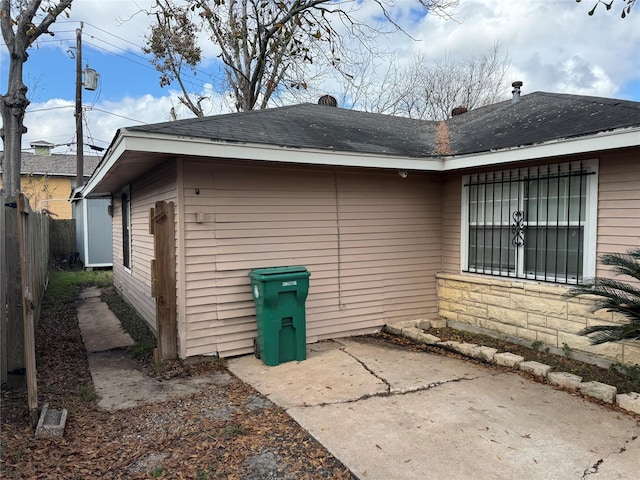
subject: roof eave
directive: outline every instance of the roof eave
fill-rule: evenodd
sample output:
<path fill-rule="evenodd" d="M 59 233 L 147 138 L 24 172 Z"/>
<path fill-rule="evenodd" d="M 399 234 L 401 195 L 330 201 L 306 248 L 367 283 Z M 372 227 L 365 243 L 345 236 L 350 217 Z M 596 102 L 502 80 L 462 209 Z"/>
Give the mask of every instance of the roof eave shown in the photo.
<path fill-rule="evenodd" d="M 422 158 L 383 154 L 360 153 L 304 148 L 296 148 L 274 145 L 250 143 L 240 143 L 192 137 L 130 131 L 123 129 L 117 135 L 112 145 L 86 186 L 83 195 L 90 196 L 97 188 L 125 151 L 132 151 L 152 153 L 161 153 L 167 155 L 234 159 L 238 160 L 265 161 L 282 163 L 393 169 L 432 171 L 442 171 L 444 166 L 443 158 L 437 157 L 428 157 Z"/>
<path fill-rule="evenodd" d="M 640 126 L 608 131 L 585 136 L 558 139 L 538 144 L 512 147 L 494 151 L 480 152 L 463 155 L 454 155 L 446 158 L 444 170 L 448 171 L 495 165 L 528 160 L 549 158 L 603 151 L 640 146 Z"/>

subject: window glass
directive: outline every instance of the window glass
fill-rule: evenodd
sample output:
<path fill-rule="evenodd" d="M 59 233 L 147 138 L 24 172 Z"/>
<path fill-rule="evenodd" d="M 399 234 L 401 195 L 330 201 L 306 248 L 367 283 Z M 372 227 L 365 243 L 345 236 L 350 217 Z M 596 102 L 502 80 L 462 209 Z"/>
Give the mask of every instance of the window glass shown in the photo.
<path fill-rule="evenodd" d="M 588 210 L 589 200 L 597 186 L 593 161 L 587 164 L 574 163 L 471 175 L 465 178 L 464 199 L 467 216 L 463 236 L 466 240 L 465 271 L 564 283 L 578 283 L 584 281 L 586 260 L 595 257 L 595 245 L 587 245 L 588 232 L 595 232 L 595 209 Z"/>

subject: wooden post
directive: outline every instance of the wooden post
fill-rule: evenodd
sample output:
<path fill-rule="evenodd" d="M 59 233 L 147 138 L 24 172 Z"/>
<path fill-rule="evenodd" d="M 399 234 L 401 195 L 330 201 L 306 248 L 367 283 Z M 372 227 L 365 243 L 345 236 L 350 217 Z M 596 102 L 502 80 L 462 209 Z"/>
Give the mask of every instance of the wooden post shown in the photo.
<path fill-rule="evenodd" d="M 150 223 L 154 225 L 150 229 L 154 236 L 154 248 L 155 260 L 152 264 L 153 292 L 156 299 L 156 322 L 158 338 L 156 361 L 172 360 L 177 358 L 177 325 L 175 247 L 174 203 L 156 202 L 155 207 L 150 213 Z"/>
<path fill-rule="evenodd" d="M 30 264 L 33 260 L 27 253 L 27 246 L 31 235 L 28 215 L 30 211 L 27 199 L 22 193 L 18 193 L 17 202 L 18 214 L 17 218 L 18 226 L 18 254 L 21 274 L 22 298 L 22 312 L 24 331 L 24 349 L 29 412 L 32 426 L 36 426 L 38 422 L 38 405 L 35 348 L 35 335 L 34 316 L 32 268 Z"/>
<path fill-rule="evenodd" d="M 7 319 L 6 298 L 6 291 L 8 279 L 6 268 L 7 263 L 6 250 L 6 238 L 8 231 L 5 225 L 5 212 L 6 208 L 4 195 L 0 195 L 0 384 L 4 384 L 8 379 L 8 373 L 7 362 L 8 358 L 7 345 Z"/>

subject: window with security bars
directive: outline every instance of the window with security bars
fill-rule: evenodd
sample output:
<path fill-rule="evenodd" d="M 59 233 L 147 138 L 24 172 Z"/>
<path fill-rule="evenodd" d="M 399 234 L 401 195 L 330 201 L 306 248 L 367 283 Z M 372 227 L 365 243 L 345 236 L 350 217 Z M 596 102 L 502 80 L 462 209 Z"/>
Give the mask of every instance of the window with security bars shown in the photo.
<path fill-rule="evenodd" d="M 576 284 L 595 275 L 595 197 L 597 193 L 596 166 L 594 161 L 540 166 L 464 176 L 463 209 L 464 220 L 463 238 L 466 249 L 463 253 L 463 271 L 560 283 Z"/>

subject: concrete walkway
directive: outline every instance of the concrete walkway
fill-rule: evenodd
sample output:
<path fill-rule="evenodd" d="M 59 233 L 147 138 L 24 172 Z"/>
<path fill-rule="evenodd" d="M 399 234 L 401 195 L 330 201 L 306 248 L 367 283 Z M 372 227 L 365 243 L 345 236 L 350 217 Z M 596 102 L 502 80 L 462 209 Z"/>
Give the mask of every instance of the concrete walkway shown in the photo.
<path fill-rule="evenodd" d="M 458 359 L 406 350 L 383 344 L 352 339 L 309 345 L 308 360 L 267 367 L 251 355 L 228 361 L 231 371 L 283 408 L 362 480 L 447 479 L 589 480 L 638 479 L 640 469 L 640 426 L 632 416 L 588 401 L 582 398 L 521 377 Z M 88 353 L 90 370 L 101 408 L 113 410 L 183 395 L 230 381 L 228 373 L 158 382 L 141 371 L 124 347 L 132 344 L 131 338 L 123 331 L 117 318 L 100 299 L 100 290 L 84 289 L 77 302 L 79 323 Z"/>
<path fill-rule="evenodd" d="M 514 373 L 506 373 L 458 359 L 354 340 L 341 340 L 310 345 L 307 360 L 268 367 L 252 356 L 229 360 L 229 370 L 283 408 L 362 480 L 445 479 L 530 479 L 551 480 L 590 479 L 636 479 L 640 471 L 640 426 L 632 416 L 595 404 L 579 397 L 524 378 Z"/>
<path fill-rule="evenodd" d="M 134 343 L 130 335 L 123 330 L 119 320 L 100 298 L 100 288 L 90 287 L 81 291 L 76 302 L 77 314 L 82 336 L 87 352 L 89 366 L 96 393 L 99 397 L 98 406 L 106 410 L 117 410 L 129 408 L 145 403 L 163 402 L 168 399 L 191 394 L 206 389 L 215 389 L 217 385 L 224 385 L 230 381 L 230 376 L 225 371 L 191 379 L 177 378 L 159 382 L 142 371 L 138 363 L 125 348 Z"/>

